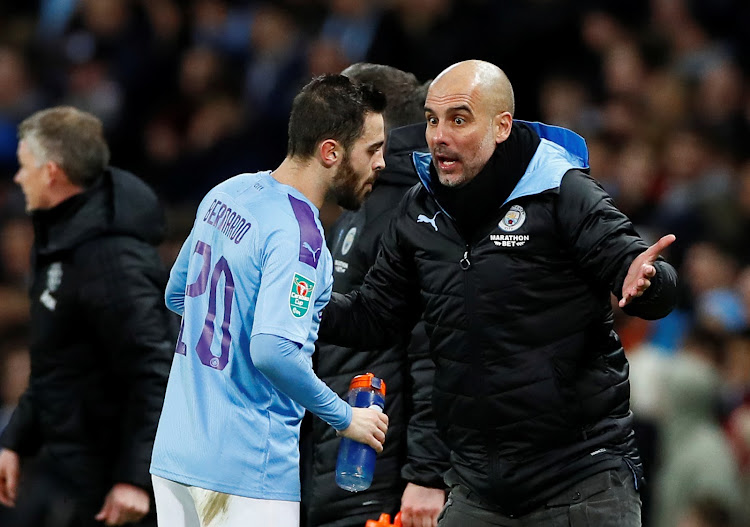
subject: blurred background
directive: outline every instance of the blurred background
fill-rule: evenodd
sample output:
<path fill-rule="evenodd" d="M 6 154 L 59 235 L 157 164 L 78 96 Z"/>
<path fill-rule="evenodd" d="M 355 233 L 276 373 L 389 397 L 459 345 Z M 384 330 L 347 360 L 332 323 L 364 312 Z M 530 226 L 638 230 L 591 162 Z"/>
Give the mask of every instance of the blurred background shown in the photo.
<path fill-rule="evenodd" d="M 287 118 L 293 96 L 313 75 L 340 71 L 353 62 L 368 61 L 399 67 L 426 82 L 455 61 L 471 58 L 488 60 L 504 68 L 515 88 L 518 119 L 542 121 L 571 128 L 586 138 L 591 153 L 591 171 L 650 243 L 669 231 L 678 237 L 668 256 L 680 273 L 682 295 L 677 311 L 655 323 L 627 317 L 615 307 L 617 325 L 631 364 L 632 405 L 649 484 L 643 491 L 645 527 L 717 527 L 750 525 L 750 36 L 750 4 L 745 0 L 278 0 L 3 0 L 0 4 L 0 430 L 23 390 L 29 373 L 27 284 L 32 231 L 20 193 L 12 181 L 16 168 L 16 125 L 32 112 L 51 105 L 71 104 L 102 118 L 116 165 L 136 173 L 155 188 L 168 210 L 169 240 L 162 246 L 165 263 L 170 266 L 192 222 L 195 206 L 209 188 L 234 174 L 275 168 L 285 156 Z"/>

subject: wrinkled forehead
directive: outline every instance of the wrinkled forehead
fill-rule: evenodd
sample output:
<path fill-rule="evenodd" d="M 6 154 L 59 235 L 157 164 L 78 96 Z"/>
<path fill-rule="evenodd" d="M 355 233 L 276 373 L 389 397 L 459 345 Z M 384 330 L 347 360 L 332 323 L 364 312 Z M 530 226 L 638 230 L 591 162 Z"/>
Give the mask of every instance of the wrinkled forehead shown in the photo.
<path fill-rule="evenodd" d="M 478 109 L 481 105 L 483 97 L 479 86 L 471 76 L 463 76 L 455 75 L 453 76 L 440 78 L 429 87 L 425 102 L 425 107 L 435 111 L 444 107 L 449 107 L 464 106 L 474 111 Z"/>

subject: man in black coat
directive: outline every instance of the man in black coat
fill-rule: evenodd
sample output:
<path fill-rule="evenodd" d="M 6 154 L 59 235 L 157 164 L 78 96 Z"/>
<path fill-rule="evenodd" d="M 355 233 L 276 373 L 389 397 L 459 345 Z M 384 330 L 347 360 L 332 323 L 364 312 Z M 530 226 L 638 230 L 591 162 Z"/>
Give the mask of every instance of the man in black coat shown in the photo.
<path fill-rule="evenodd" d="M 588 153 L 583 138 L 563 128 L 514 120 L 514 92 L 504 72 L 492 64 L 474 60 L 454 64 L 431 83 L 425 102 L 429 154 L 413 153 L 414 168 L 422 184 L 408 191 L 381 242 L 379 256 L 359 290 L 346 296 L 335 294 L 323 314 L 319 338 L 340 344 L 380 346 L 409 331 L 416 320 L 423 318 L 436 368 L 433 398 L 436 422 L 451 452 L 447 481 L 452 490 L 438 522 L 441 527 L 513 525 L 556 527 L 589 525 L 627 527 L 640 526 L 641 463 L 635 443 L 629 400 L 628 365 L 620 340 L 613 330 L 612 293 L 626 313 L 648 319 L 666 316 L 676 302 L 676 272 L 658 255 L 676 239 L 668 234 L 649 247 L 596 181 L 588 175 Z"/>
<path fill-rule="evenodd" d="M 175 336 L 175 323 L 164 304 L 163 293 L 167 275 L 156 249 L 164 234 L 164 218 L 155 195 L 137 176 L 108 166 L 109 150 L 103 136 L 101 122 L 94 116 L 71 107 L 57 107 L 35 113 L 19 125 L 19 170 L 15 177 L 23 192 L 34 224 L 33 279 L 31 286 L 31 352 L 32 372 L 29 385 L 0 440 L 0 503 L 8 507 L 18 506 L 9 523 L 16 526 L 39 525 L 51 517 L 59 525 L 117 525 L 141 521 L 138 525 L 156 525 L 151 499 L 150 457 L 170 366 Z M 33 480 L 19 486 L 21 457 L 37 455 Z"/>
<path fill-rule="evenodd" d="M 401 509 L 403 526 L 410 527 L 433 525 L 445 501 L 444 473 L 448 468 L 448 451 L 437 432 L 432 413 L 431 399 L 434 365 L 428 354 L 426 337 L 423 326 L 418 325 L 410 337 L 386 349 L 374 350 L 366 346 L 355 349 L 341 347 L 318 341 L 316 372 L 334 391 L 345 398 L 352 377 L 370 371 L 386 382 L 385 412 L 389 417 L 389 429 L 383 453 L 378 456 L 372 485 L 368 490 L 354 494 L 336 487 L 334 473 L 339 440 L 331 428 L 319 419 L 313 419 L 311 436 L 303 442 L 303 494 L 307 527 L 362 527 L 367 519 L 377 519 L 381 513 L 389 513 L 393 517 Z M 341 72 L 357 82 L 369 83 L 386 95 L 385 126 L 389 133 L 385 151 L 386 168 L 380 172 L 371 194 L 359 210 L 343 212 L 331 229 L 331 251 L 334 261 L 334 291 L 345 293 L 359 288 L 367 271 L 375 261 L 381 237 L 405 193 L 418 182 L 411 165 L 411 151 L 425 150 L 423 108 L 426 89 L 412 74 L 384 65 L 357 63 Z"/>

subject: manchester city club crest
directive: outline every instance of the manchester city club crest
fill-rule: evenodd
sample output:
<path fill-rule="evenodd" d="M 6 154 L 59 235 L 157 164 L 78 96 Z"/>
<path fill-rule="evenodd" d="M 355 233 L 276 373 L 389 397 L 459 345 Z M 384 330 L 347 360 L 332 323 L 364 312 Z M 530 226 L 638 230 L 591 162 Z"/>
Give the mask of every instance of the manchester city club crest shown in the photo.
<path fill-rule="evenodd" d="M 520 228 L 523 224 L 526 218 L 526 214 L 523 208 L 519 205 L 512 205 L 500 223 L 499 221 L 498 227 L 505 232 L 512 232 Z"/>
<path fill-rule="evenodd" d="M 290 308 L 294 317 L 301 318 L 308 312 L 313 290 L 315 285 L 315 282 L 295 272 L 290 293 Z"/>
<path fill-rule="evenodd" d="M 346 255 L 351 248 L 357 233 L 357 229 L 353 226 L 347 233 L 344 238 L 341 249 L 341 254 Z"/>

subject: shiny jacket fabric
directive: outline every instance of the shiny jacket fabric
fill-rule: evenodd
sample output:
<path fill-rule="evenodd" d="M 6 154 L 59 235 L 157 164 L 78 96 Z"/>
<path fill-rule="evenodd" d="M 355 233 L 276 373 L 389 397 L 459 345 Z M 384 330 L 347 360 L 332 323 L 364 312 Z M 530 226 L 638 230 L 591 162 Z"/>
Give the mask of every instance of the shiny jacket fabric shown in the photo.
<path fill-rule="evenodd" d="M 34 211 L 33 281 L 30 288 L 31 306 L 31 382 L 0 439 L 0 444 L 25 456 L 38 453 L 79 492 L 89 496 L 104 495 L 114 483 L 123 482 L 151 489 L 149 470 L 151 452 L 174 348 L 175 320 L 165 307 L 163 293 L 168 275 L 155 248 L 164 235 L 164 218 L 155 195 L 141 180 L 129 173 L 112 168 L 107 170 L 97 185 L 49 210 Z"/>
<path fill-rule="evenodd" d="M 511 515 L 521 515 L 542 504 L 548 498 L 588 475 L 627 463 L 640 479 L 640 461 L 634 439 L 629 401 L 628 365 L 619 338 L 613 330 L 612 293 L 619 297 L 629 265 L 647 246 L 598 183 L 581 170 L 562 163 L 558 153 L 570 146 L 562 129 L 531 125 L 543 139 L 519 183 L 471 232 L 463 232 L 432 192 L 434 172 L 425 156 L 414 155 L 423 185 L 409 191 L 382 242 L 381 253 L 359 292 L 344 296 L 336 294 L 324 313 L 320 337 L 347 345 L 367 341 L 373 345 L 405 331 L 422 314 L 436 366 L 434 400 L 437 424 L 451 451 L 450 482 L 465 485 L 487 503 Z M 675 304 L 676 274 L 670 265 L 660 260 L 652 287 L 626 309 L 627 313 L 651 319 L 666 315 Z M 490 172 L 502 164 L 488 164 Z M 502 177 L 492 172 L 482 177 Z"/>
<path fill-rule="evenodd" d="M 373 349 L 365 344 L 359 349 L 346 348 L 319 341 L 316 360 L 316 374 L 345 399 L 351 378 L 370 371 L 386 382 L 385 412 L 389 417 L 389 428 L 384 450 L 377 458 L 374 480 L 370 488 L 355 494 L 341 489 L 335 484 L 335 466 L 339 442 L 334 430 L 319 419 L 314 419 L 312 426 L 311 451 L 302 458 L 308 478 L 303 488 L 308 527 L 326 527 L 363 526 L 367 519 L 377 519 L 381 513 L 395 514 L 400 508 L 401 496 L 407 482 L 434 488 L 445 488 L 443 476 L 448 467 L 448 450 L 438 436 L 432 412 L 432 392 L 434 365 L 429 356 L 424 326 L 419 324 L 409 338 L 385 349 Z M 394 129 L 389 135 L 385 169 L 379 176 L 372 193 L 358 211 L 344 213 L 332 227 L 330 245 L 334 263 L 334 291 L 345 293 L 358 289 L 377 255 L 380 239 L 404 194 L 418 182 L 411 160 L 412 151 L 426 149 L 423 124 Z"/>

